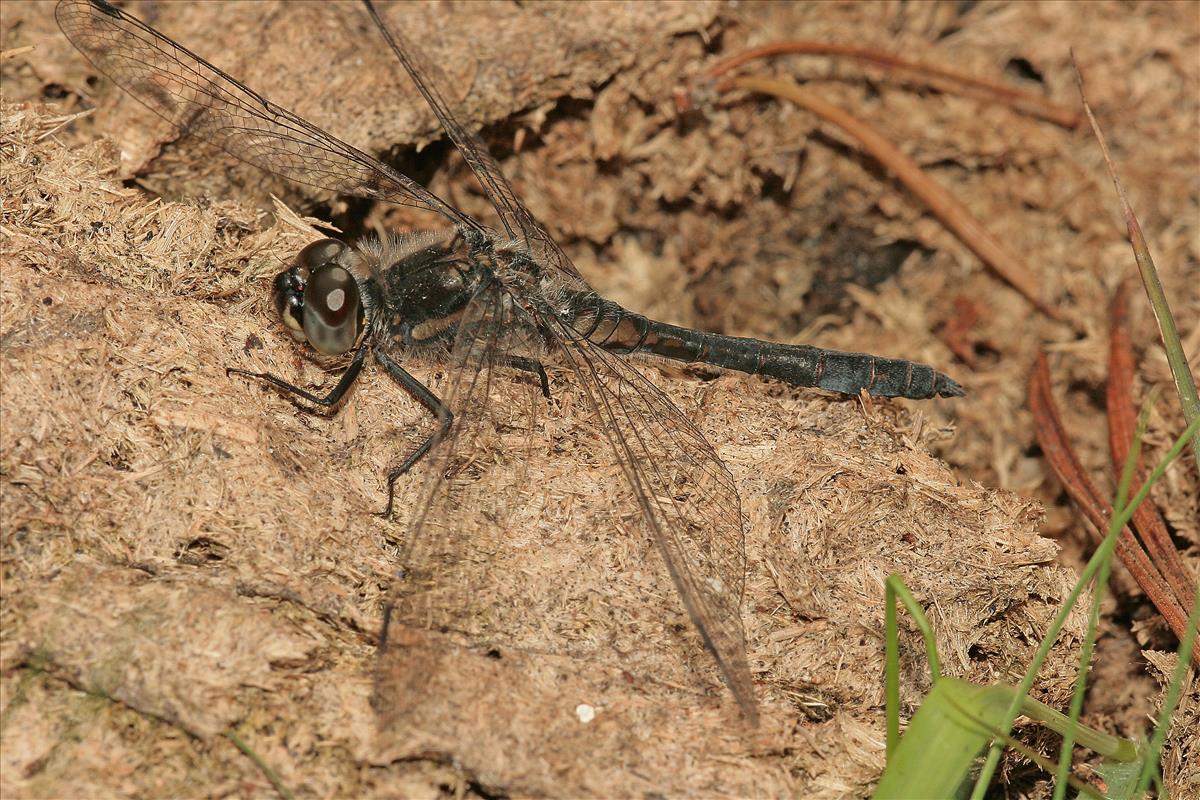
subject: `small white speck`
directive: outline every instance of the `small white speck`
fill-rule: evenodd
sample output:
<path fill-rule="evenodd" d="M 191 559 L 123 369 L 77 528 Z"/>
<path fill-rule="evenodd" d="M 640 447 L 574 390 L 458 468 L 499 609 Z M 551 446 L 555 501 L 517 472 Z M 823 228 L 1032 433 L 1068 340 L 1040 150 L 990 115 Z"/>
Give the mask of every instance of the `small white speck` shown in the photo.
<path fill-rule="evenodd" d="M 335 312 L 341 309 L 345 302 L 346 294 L 343 289 L 336 289 L 329 292 L 326 299 L 326 303 L 329 310 Z"/>
<path fill-rule="evenodd" d="M 585 724 L 589 723 L 595 718 L 596 712 L 594 707 L 588 704 L 579 704 L 575 710 L 576 715 L 581 723 Z"/>

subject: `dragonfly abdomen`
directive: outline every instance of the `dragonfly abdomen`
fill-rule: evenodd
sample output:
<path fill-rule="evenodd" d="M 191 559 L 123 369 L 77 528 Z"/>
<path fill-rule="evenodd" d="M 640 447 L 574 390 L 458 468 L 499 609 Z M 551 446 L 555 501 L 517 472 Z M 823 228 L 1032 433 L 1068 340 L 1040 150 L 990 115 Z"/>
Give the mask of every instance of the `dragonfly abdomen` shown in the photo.
<path fill-rule="evenodd" d="M 955 381 L 926 365 L 905 360 L 884 358 L 872 355 L 823 349 L 805 345 L 791 345 L 698 331 L 642 318 L 646 327 L 640 343 L 632 352 L 648 353 L 678 361 L 705 364 L 771 378 L 799 387 L 813 387 L 848 394 L 857 394 L 863 390 L 878 396 L 926 399 L 938 396 L 961 396 L 964 392 Z"/>
<path fill-rule="evenodd" d="M 938 396 L 962 396 L 963 390 L 955 381 L 924 364 L 863 354 L 823 349 L 805 345 L 790 345 L 700 331 L 651 320 L 602 297 L 593 291 L 574 296 L 569 304 L 572 326 L 578 335 L 614 353 L 652 355 L 686 363 L 700 363 L 775 379 L 795 386 L 818 388 L 853 395 L 863 391 L 879 396 L 926 399 Z"/>

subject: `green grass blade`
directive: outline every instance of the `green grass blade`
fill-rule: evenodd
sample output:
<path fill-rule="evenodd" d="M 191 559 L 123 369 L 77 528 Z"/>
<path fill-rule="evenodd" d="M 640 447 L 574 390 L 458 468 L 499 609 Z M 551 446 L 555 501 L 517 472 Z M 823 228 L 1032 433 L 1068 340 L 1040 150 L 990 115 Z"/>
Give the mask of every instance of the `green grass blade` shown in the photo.
<path fill-rule="evenodd" d="M 1088 748 L 1110 760 L 1121 763 L 1135 763 L 1141 756 L 1136 742 L 1079 725 L 1078 721 L 1032 698 L 1026 697 L 1022 700 L 1021 712 L 1027 716 L 1040 722 L 1057 733 L 1064 734 L 1072 727 L 1076 729 L 1075 734 L 1079 744 Z"/>
<path fill-rule="evenodd" d="M 933 687 L 909 722 L 909 726 L 894 753 L 889 756 L 888 765 L 873 796 L 875 800 L 904 799 L 919 797 L 952 797 L 969 778 L 975 759 L 992 738 L 1003 718 L 1013 690 L 1003 686 L 979 686 L 952 678 L 942 678 Z"/>
<path fill-rule="evenodd" d="M 1102 562 L 1093 591 L 1089 610 L 1087 631 L 1081 647 L 1078 672 L 1076 678 L 1069 713 L 1069 724 L 1064 733 L 1054 790 L 1053 800 L 1065 800 L 1078 724 L 1082 711 L 1088 673 L 1101 611 L 1100 607 L 1107 587 L 1111 571 L 1111 559 Z M 1114 508 L 1122 508 L 1126 504 L 1148 425 L 1153 400 L 1148 400 L 1142 408 L 1129 452 L 1124 462 Z"/>
<path fill-rule="evenodd" d="M 895 600 L 900 599 L 913 619 L 924 640 L 927 660 L 930 666 L 932 683 L 936 684 L 942 673 L 936 647 L 936 639 L 927 618 L 899 575 L 893 573 L 885 583 L 885 616 L 886 700 L 887 739 L 886 752 L 890 758 L 900 741 L 899 648 L 899 634 Z"/>
<path fill-rule="evenodd" d="M 1092 112 L 1084 91 L 1082 77 L 1076 65 L 1076 78 L 1084 109 L 1100 148 L 1110 177 L 1114 184 L 1139 272 L 1157 323 L 1185 419 L 1189 425 L 1200 417 L 1200 397 L 1183 348 L 1176 324 L 1143 233 L 1118 176 L 1102 131 Z M 1200 431 L 1192 435 L 1191 444 L 1196 462 L 1200 468 Z"/>
<path fill-rule="evenodd" d="M 1179 646 L 1176 665 L 1171 678 L 1148 750 L 1149 754 L 1138 781 L 1138 797 L 1147 790 L 1152 779 L 1157 778 L 1159 757 L 1181 694 L 1183 682 L 1190 668 L 1192 653 L 1196 642 L 1198 625 L 1200 625 L 1200 586 L 1198 584 L 1184 637 Z"/>
<path fill-rule="evenodd" d="M 1088 562 L 1063 606 L 1059 611 L 1042 641 L 1018 689 L 1021 697 L 1014 698 L 1004 722 L 999 728 L 1007 736 L 1020 710 L 1021 698 L 1027 696 L 1041 667 L 1069 614 L 1074 607 L 1085 586 L 1094 578 L 1104 561 L 1110 559 L 1120 530 L 1129 522 L 1135 509 L 1145 499 L 1153 485 L 1160 479 L 1168 467 L 1200 430 L 1200 416 L 1191 422 L 1165 455 L 1155 466 L 1137 493 L 1127 506 L 1116 511 L 1110 521 L 1109 533 Z M 999 740 L 993 744 L 972 795 L 972 800 L 982 800 L 1003 752 L 1004 742 Z"/>
<path fill-rule="evenodd" d="M 1023 713 L 1060 732 L 1075 726 L 1080 741 L 1103 755 L 1113 763 L 1134 762 L 1133 775 L 1141 768 L 1136 743 L 1080 726 L 1077 722 L 1037 701 L 1019 696 L 1012 687 L 1002 685 L 980 686 L 956 678 L 942 677 L 931 690 L 910 722 L 908 729 L 894 753 L 889 755 L 888 766 L 874 794 L 875 800 L 894 798 L 939 798 L 955 796 L 965 787 L 978 756 L 994 738 L 1006 739 L 999 728 L 1013 699 L 1020 700 Z M 1049 772 L 1055 766 L 1017 741 L 1007 741 Z M 1089 796 L 1099 797 L 1095 790 L 1069 777 L 1067 783 Z"/>

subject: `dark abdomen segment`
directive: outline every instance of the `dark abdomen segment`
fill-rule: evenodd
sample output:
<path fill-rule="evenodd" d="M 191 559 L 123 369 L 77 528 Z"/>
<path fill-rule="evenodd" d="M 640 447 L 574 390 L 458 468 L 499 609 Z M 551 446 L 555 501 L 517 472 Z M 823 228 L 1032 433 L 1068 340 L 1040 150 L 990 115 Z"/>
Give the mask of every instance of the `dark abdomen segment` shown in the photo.
<path fill-rule="evenodd" d="M 904 360 L 830 350 L 801 345 L 790 345 L 699 331 L 654 321 L 626 310 L 612 302 L 594 298 L 595 305 L 585 304 L 586 311 L 576 323 L 576 329 L 593 342 L 614 352 L 651 354 L 686 363 L 702 363 L 755 375 L 761 375 L 801 387 L 814 387 L 850 395 L 865 390 L 872 395 L 916 399 L 961 396 L 965 393 L 955 381 L 926 365 Z"/>
<path fill-rule="evenodd" d="M 638 350 L 689 363 L 698 362 L 768 377 L 797 386 L 819 388 L 847 394 L 858 394 L 861 389 L 878 396 L 924 399 L 940 396 L 963 396 L 963 390 L 956 382 L 926 365 L 905 360 L 884 358 L 867 354 L 836 351 L 801 345 L 790 345 L 703 332 L 648 320 L 647 334 Z"/>

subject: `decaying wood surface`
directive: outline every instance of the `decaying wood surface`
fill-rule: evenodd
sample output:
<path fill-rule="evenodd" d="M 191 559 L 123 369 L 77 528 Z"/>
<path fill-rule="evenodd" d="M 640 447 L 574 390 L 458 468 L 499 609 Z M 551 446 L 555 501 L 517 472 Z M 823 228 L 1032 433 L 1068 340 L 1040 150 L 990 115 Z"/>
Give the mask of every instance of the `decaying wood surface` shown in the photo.
<path fill-rule="evenodd" d="M 848 797 L 867 794 L 883 763 L 882 580 L 898 571 L 930 613 L 948 671 L 978 681 L 1014 680 L 1074 579 L 1050 533 L 1075 557 L 1074 519 L 1039 465 L 1022 399 L 1033 351 L 1048 342 L 1088 466 L 1104 464 L 1104 428 L 1093 395 L 1103 376 L 1106 298 L 1132 264 L 1087 137 L 966 100 L 891 87 L 878 73 L 807 58 L 778 65 L 882 126 L 1037 266 L 1046 291 L 1083 332 L 1039 318 L 870 164 L 793 108 L 750 99 L 677 120 L 670 90 L 716 54 L 786 35 L 868 42 L 990 72 L 1030 69 L 1060 102 L 1072 99 L 1067 44 L 1074 44 L 1110 134 L 1131 152 L 1125 172 L 1194 351 L 1199 290 L 1194 170 L 1197 23 L 1171 7 L 1099 5 L 1082 19 L 1064 6 L 994 5 L 956 19 L 948 7 L 759 5 L 416 6 L 388 11 L 431 49 L 527 201 L 597 286 L 631 308 L 681 324 L 923 359 L 963 379 L 971 396 L 951 404 L 873 403 L 648 365 L 647 372 L 705 432 L 734 473 L 749 521 L 745 620 L 764 724 L 750 732 L 692 629 L 654 550 L 609 501 L 617 476 L 571 393 L 539 410 L 534 432 L 495 430 L 502 453 L 474 465 L 514 518 L 489 541 L 496 568 L 475 601 L 507 625 L 504 640 L 472 643 L 429 687 L 428 714 L 400 719 L 373 704 L 379 614 L 406 526 L 378 519 L 386 471 L 427 429 L 422 410 L 373 370 L 335 418 L 313 417 L 264 387 L 225 377 L 228 365 L 269 370 L 308 385 L 329 385 L 333 371 L 298 350 L 275 324 L 267 295 L 270 278 L 314 233 L 302 212 L 362 228 L 429 224 L 405 212 L 379 211 L 355 223 L 355 209 L 263 178 L 211 151 L 171 137 L 88 68 L 53 26 L 51 5 L 12 4 L 1 27 L 4 49 L 38 45 L 3 68 L 3 248 L 0 254 L 0 521 L 3 537 L 3 794 L 270 794 L 264 774 L 224 736 L 233 731 L 299 796 L 391 796 L 463 791 L 559 795 L 710 794 Z M 142 3 L 130 9 L 279 101 L 366 150 L 393 152 L 441 195 L 484 217 L 486 209 L 461 164 L 436 142 L 436 131 L 358 15 L 330 24 L 319 3 L 288 13 L 270 2 L 219 7 Z M 1196 475 L 1179 469 L 1155 492 L 1179 540 L 1196 549 Z M 1040 677 L 1039 698 L 1060 705 L 1069 694 L 1082 624 L 1075 616 Z M 972 304 L 975 366 L 961 364 L 938 334 Z M 928 686 L 915 631 L 906 632 L 906 703 Z M 1140 317 L 1146 385 L 1169 381 Z M 1167 774 L 1185 786 L 1187 777 L 1181 740 L 1167 753 Z M 1148 444 L 1161 449 L 1178 420 L 1162 409 Z M 96 91 L 101 111 L 77 120 L 78 93 Z M 1141 646 L 1171 646 L 1151 621 L 1140 626 Z M 534 614 L 506 619 L 514 592 Z M 413 372 L 438 387 L 438 368 L 414 365 Z"/>

